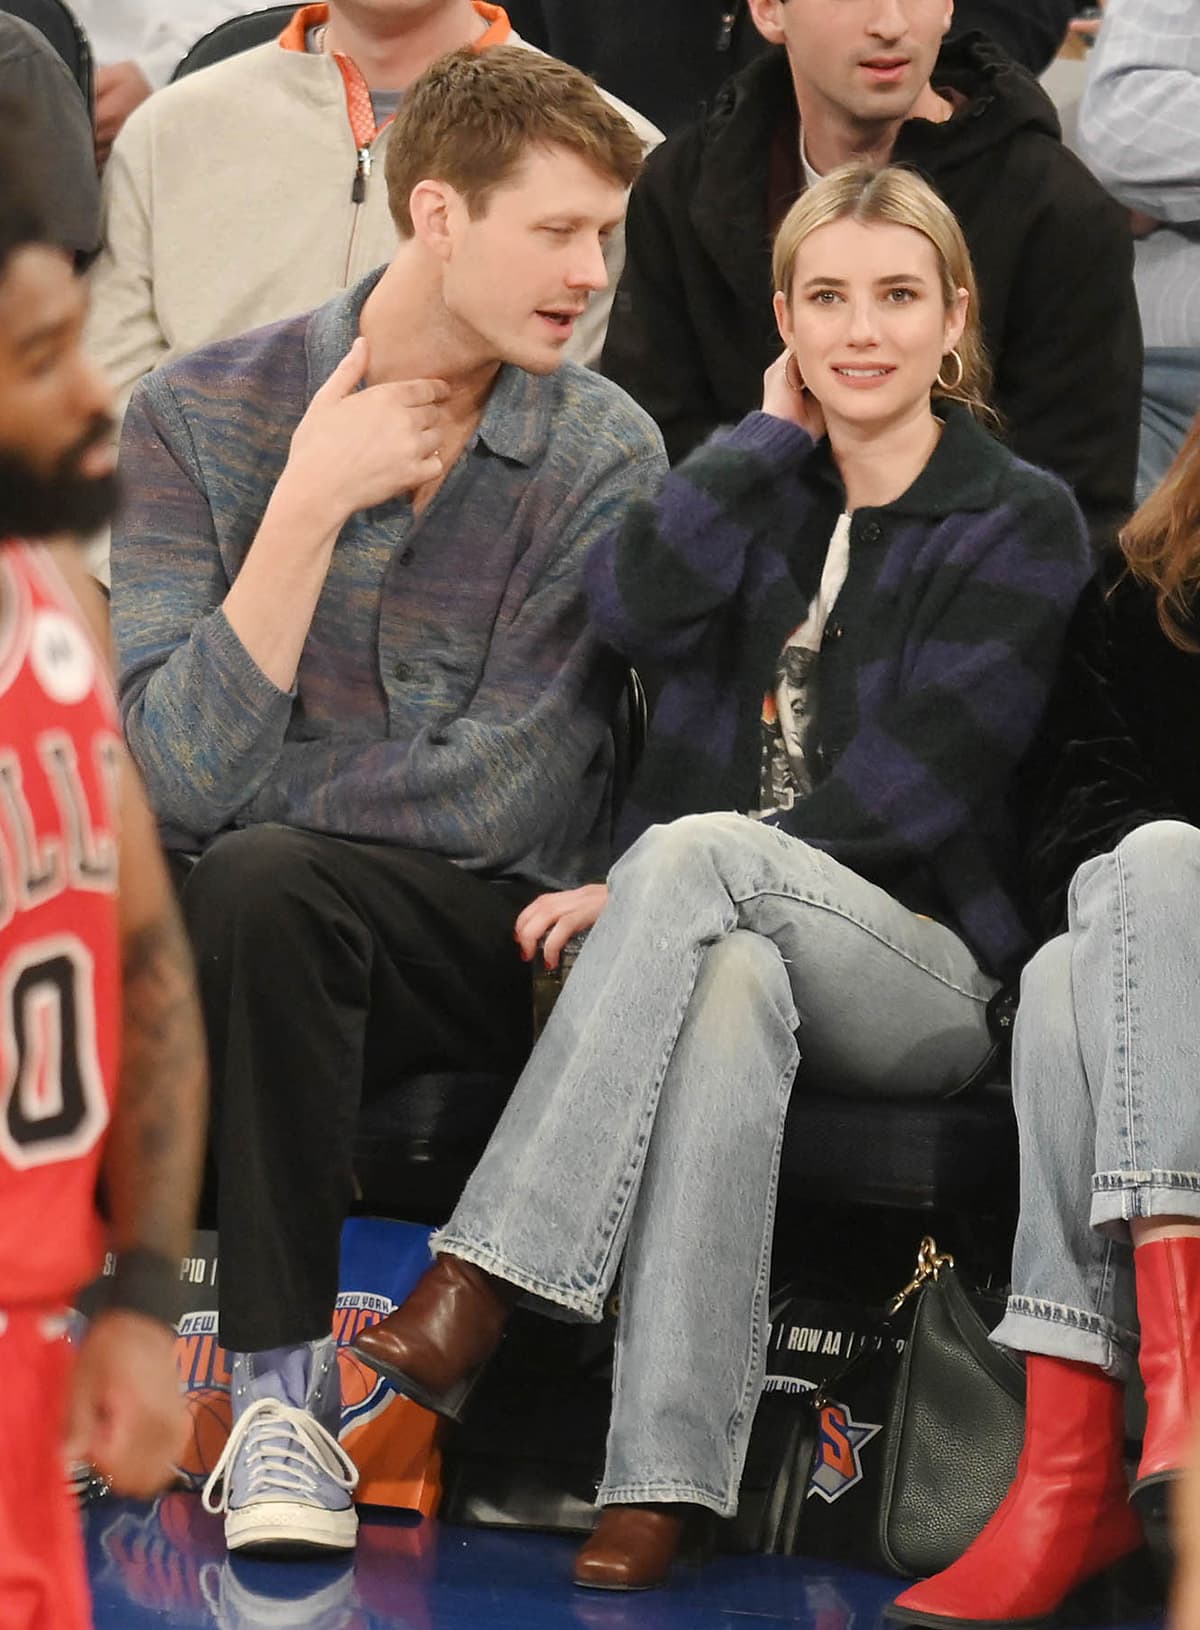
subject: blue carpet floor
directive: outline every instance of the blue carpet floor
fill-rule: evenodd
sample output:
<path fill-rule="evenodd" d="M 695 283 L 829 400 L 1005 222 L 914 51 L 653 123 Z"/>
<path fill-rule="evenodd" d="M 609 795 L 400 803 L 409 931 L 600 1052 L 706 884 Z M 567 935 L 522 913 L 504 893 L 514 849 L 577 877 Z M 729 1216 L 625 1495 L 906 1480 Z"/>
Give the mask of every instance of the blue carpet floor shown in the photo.
<path fill-rule="evenodd" d="M 580 1591 L 569 1583 L 575 1540 L 551 1536 L 508 1533 L 370 1516 L 363 1522 L 358 1553 L 345 1563 L 230 1562 L 224 1550 L 219 1521 L 205 1515 L 195 1494 L 172 1494 L 149 1506 L 114 1500 L 100 1501 L 85 1516 L 97 1630 L 150 1630 L 163 1625 L 231 1630 L 546 1630 L 749 1630 L 779 1625 L 818 1630 L 875 1630 L 897 1583 L 887 1578 L 805 1559 L 717 1558 L 702 1568 L 681 1567 L 668 1589 L 629 1596 Z"/>

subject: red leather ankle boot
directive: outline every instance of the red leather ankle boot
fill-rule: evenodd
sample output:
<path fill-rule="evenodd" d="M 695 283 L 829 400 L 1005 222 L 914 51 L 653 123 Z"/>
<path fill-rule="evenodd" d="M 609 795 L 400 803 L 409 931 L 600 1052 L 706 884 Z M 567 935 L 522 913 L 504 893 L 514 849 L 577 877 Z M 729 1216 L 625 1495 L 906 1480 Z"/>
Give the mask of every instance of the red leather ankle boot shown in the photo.
<path fill-rule="evenodd" d="M 1028 1358 L 1025 1440 L 1012 1487 L 977 1539 L 954 1565 L 903 1592 L 887 1611 L 896 1620 L 935 1627 L 993 1625 L 1048 1618 L 1076 1591 L 1140 1549 L 1143 1542 L 1142 1526 L 1128 1505 L 1128 1488 L 1122 1461 L 1124 1431 L 1123 1386 L 1091 1365 L 1033 1354 Z"/>
<path fill-rule="evenodd" d="M 1139 1363 L 1145 1389 L 1148 1422 L 1134 1488 L 1135 1502 L 1148 1520 L 1161 1515 L 1167 1489 L 1188 1461 L 1196 1427 L 1200 1422 L 1200 1237 L 1169 1237 L 1138 1246 L 1134 1253 L 1137 1303 L 1141 1335 Z"/>

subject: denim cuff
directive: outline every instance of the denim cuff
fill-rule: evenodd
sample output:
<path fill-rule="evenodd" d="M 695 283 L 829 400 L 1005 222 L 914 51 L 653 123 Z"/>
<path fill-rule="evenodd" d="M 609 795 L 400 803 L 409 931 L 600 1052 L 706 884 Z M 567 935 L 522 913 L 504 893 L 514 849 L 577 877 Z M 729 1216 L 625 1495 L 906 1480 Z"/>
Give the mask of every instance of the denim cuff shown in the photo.
<path fill-rule="evenodd" d="M 598 1491 L 595 1504 L 600 1507 L 612 1505 L 683 1504 L 700 1506 L 724 1518 L 735 1517 L 738 1507 L 737 1494 L 720 1494 L 703 1486 L 685 1481 L 660 1481 L 615 1485 L 603 1484 Z"/>
<path fill-rule="evenodd" d="M 1093 1365 L 1114 1378 L 1125 1380 L 1133 1371 L 1138 1345 L 1137 1335 L 1089 1311 L 1036 1298 L 1013 1296 L 1008 1299 L 1006 1314 L 991 1336 L 992 1342 L 1018 1352 L 1060 1358 Z"/>
<path fill-rule="evenodd" d="M 524 1291 L 539 1311 L 566 1321 L 600 1323 L 604 1315 L 605 1298 L 594 1293 L 583 1292 L 552 1284 L 508 1261 L 489 1246 L 475 1243 L 454 1235 L 448 1228 L 435 1233 L 429 1243 L 434 1255 L 447 1253 L 502 1279 Z"/>
<path fill-rule="evenodd" d="M 1136 1218 L 1177 1215 L 1200 1220 L 1200 1173 L 1152 1169 L 1144 1172 L 1111 1171 L 1096 1173 L 1092 1178 L 1091 1225 L 1111 1237 L 1128 1240 L 1128 1229 L 1116 1226 Z"/>

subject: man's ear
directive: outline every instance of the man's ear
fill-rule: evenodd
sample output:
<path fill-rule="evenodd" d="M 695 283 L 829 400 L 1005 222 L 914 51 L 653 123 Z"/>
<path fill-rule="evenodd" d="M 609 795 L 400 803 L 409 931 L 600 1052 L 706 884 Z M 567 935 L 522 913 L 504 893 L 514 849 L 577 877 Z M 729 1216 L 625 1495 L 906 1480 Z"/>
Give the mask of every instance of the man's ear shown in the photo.
<path fill-rule="evenodd" d="M 782 6 L 786 0 L 748 0 L 748 7 L 753 23 L 761 35 L 771 44 L 780 45 L 785 43 L 785 36 L 781 16 Z"/>
<path fill-rule="evenodd" d="M 461 207 L 461 200 L 455 189 L 443 182 L 428 179 L 418 182 L 410 195 L 409 204 L 415 238 L 441 259 L 448 259 L 453 247 L 457 209 Z"/>

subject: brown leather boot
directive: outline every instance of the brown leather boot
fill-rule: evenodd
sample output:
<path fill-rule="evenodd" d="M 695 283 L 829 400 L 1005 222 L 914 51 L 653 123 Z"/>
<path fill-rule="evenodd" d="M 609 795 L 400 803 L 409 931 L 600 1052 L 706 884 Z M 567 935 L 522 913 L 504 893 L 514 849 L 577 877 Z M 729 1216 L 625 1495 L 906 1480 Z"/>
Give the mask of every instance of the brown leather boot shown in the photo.
<path fill-rule="evenodd" d="M 498 1346 L 513 1304 L 520 1294 L 519 1289 L 452 1255 L 443 1253 L 423 1276 L 407 1300 L 383 1320 L 362 1330 L 350 1346 L 353 1352 L 415 1403 L 456 1422 L 485 1364 Z"/>
<path fill-rule="evenodd" d="M 595 1531 L 577 1555 L 574 1577 L 576 1585 L 605 1590 L 644 1590 L 661 1586 L 667 1578 L 685 1526 L 683 1508 L 677 1506 L 615 1505 L 604 1508 Z"/>

